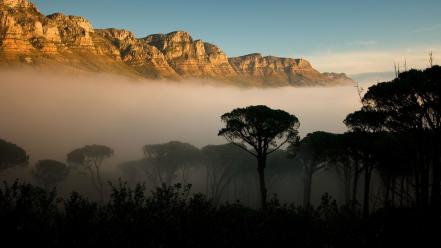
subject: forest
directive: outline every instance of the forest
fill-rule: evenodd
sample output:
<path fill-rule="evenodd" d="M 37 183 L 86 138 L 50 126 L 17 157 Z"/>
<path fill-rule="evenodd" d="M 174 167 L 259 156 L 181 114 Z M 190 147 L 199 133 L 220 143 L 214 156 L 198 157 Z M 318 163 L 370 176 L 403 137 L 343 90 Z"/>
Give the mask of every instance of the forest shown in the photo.
<path fill-rule="evenodd" d="M 348 129 L 344 134 L 316 131 L 300 138 L 299 129 L 301 121 L 295 114 L 261 105 L 233 109 L 220 117 L 223 126 L 218 133 L 227 142 L 222 145 L 210 145 L 200 148 L 188 143 L 176 141 L 158 144 L 147 144 L 141 148 L 144 158 L 117 164 L 117 174 L 110 177 L 105 171 L 106 163 L 117 151 L 104 144 L 91 144 L 76 148 L 65 155 L 65 161 L 46 159 L 30 164 L 31 156 L 19 145 L 0 139 L 0 175 L 18 167 L 30 170 L 30 180 L 5 180 L 0 187 L 0 232 L 4 243 L 72 247 L 91 245 L 137 247 L 241 247 L 245 246 L 264 247 L 288 245 L 294 247 L 397 247 L 401 246 L 438 247 L 441 224 L 441 66 L 434 65 L 422 70 L 413 69 L 398 73 L 393 80 L 375 84 L 364 92 L 357 87 L 362 107 L 342 120 Z M 72 175 L 79 177 L 89 190 L 86 195 L 75 191 L 68 194 L 59 194 L 58 187 Z M 301 193 L 294 202 L 285 196 L 294 192 L 292 180 L 301 181 Z M 331 181 L 338 187 L 327 190 L 313 188 L 317 180 Z M 320 201 L 313 201 L 315 195 Z"/>

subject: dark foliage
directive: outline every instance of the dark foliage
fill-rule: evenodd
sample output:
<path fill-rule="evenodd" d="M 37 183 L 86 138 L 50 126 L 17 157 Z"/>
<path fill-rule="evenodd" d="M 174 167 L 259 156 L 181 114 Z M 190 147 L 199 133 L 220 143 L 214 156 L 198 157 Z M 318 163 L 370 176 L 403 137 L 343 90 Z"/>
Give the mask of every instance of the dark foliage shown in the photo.
<path fill-rule="evenodd" d="M 54 191 L 45 191 L 44 189 L 16 181 L 13 185 L 4 184 L 0 190 L 0 213 L 3 242 L 10 242 L 19 245 L 37 245 L 71 247 L 103 246 L 108 247 L 120 246 L 129 247 L 241 247 L 249 246 L 260 247 L 276 247 L 288 244 L 294 247 L 389 247 L 399 243 L 417 242 L 422 237 L 429 238 L 430 234 L 438 230 L 441 223 L 440 218 L 432 218 L 405 208 L 397 209 L 381 209 L 374 213 L 366 220 L 360 220 L 358 212 L 344 206 L 338 208 L 335 201 L 327 194 L 323 195 L 321 205 L 316 208 L 303 208 L 290 205 L 283 205 L 275 198 L 269 201 L 267 210 L 263 211 L 244 207 L 240 203 L 226 204 L 216 207 L 201 194 L 190 194 L 190 185 L 161 186 L 148 195 L 141 184 L 133 188 L 122 182 L 112 186 L 112 192 L 109 202 L 105 204 L 97 204 L 73 192 L 69 199 L 57 199 Z"/>
<path fill-rule="evenodd" d="M 23 165 L 27 165 L 29 160 L 29 157 L 24 149 L 20 147 L 15 144 L 9 142 L 2 139 L 0 139 L 0 172 L 14 166 Z"/>
<path fill-rule="evenodd" d="M 298 134 L 298 130 L 300 123 L 297 117 L 282 110 L 276 109 L 272 109 L 262 104 L 257 106 L 249 106 L 245 108 L 237 108 L 221 116 L 221 120 L 225 123 L 225 127 L 219 130 L 218 136 L 224 136 L 226 140 L 242 148 L 257 159 L 257 169 L 259 177 L 261 207 L 265 210 L 267 203 L 267 188 L 265 180 L 265 170 L 268 156 L 278 150 L 284 145 L 290 142 L 293 143 L 299 139 Z"/>
<path fill-rule="evenodd" d="M 58 183 L 62 181 L 67 177 L 69 172 L 69 168 L 65 164 L 58 161 L 52 160 L 40 160 L 33 169 L 32 174 L 33 178 L 41 185 L 48 189 L 52 187 L 55 187 Z"/>
<path fill-rule="evenodd" d="M 370 87 L 362 99 L 363 105 L 362 109 L 348 115 L 344 122 L 352 132 L 361 137 L 365 145 L 359 147 L 359 160 L 363 161 L 365 183 L 364 190 L 364 215 L 369 215 L 369 189 L 372 171 L 377 170 L 381 175 L 384 186 L 384 205 L 395 205 L 398 197 L 400 207 L 407 201 L 416 206 L 422 211 L 430 211 L 439 212 L 441 205 L 441 104 L 441 66 L 433 66 L 424 70 L 417 70 L 413 69 L 399 74 L 394 80 L 377 84 Z"/>

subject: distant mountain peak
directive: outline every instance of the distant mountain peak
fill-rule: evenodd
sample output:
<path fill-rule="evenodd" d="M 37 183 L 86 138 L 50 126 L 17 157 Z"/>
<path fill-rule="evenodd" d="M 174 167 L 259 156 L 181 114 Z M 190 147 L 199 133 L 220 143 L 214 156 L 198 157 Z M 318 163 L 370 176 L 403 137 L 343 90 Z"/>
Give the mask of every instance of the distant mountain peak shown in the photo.
<path fill-rule="evenodd" d="M 40 13 L 32 2 L 25 0 L 0 0 L 0 64 L 17 65 L 26 64 L 40 67 L 61 65 L 87 71 L 116 73 L 133 77 L 176 80 L 197 78 L 214 80 L 232 84 L 259 86 L 283 86 L 287 85 L 300 86 L 345 84 L 353 81 L 344 74 L 328 73 L 321 73 L 314 69 L 309 62 L 303 59 L 284 58 L 272 56 L 263 56 L 259 52 L 238 57 L 230 58 L 217 46 L 199 39 L 194 40 L 190 33 L 182 30 L 175 31 L 165 34 L 152 34 L 140 39 L 136 38 L 132 32 L 122 29 L 94 29 L 93 25 L 85 18 L 57 13 L 46 16 Z"/>
<path fill-rule="evenodd" d="M 34 7 L 35 9 L 35 5 L 30 2 L 26 0 L 0 0 L 0 4 L 4 5 L 11 8 L 25 8 Z"/>

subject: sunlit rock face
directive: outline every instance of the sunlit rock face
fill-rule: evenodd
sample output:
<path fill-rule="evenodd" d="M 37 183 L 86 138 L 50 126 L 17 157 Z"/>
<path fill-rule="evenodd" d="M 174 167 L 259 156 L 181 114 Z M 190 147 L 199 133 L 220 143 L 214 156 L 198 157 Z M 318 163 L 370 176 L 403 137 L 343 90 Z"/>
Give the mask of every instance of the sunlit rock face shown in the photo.
<path fill-rule="evenodd" d="M 93 53 L 96 53 L 92 37 L 94 30 L 90 22 L 85 19 L 81 17 L 73 16 L 66 16 L 61 13 L 57 13 L 47 16 L 48 19 L 54 23 L 55 23 L 59 31 L 59 36 L 63 45 L 71 49 L 87 50 Z"/>
<path fill-rule="evenodd" d="M 178 31 L 167 34 L 156 34 L 148 36 L 142 40 L 159 49 L 164 55 L 168 62 L 179 75 L 185 78 L 208 78 L 220 80 L 230 80 L 237 76 L 235 72 L 229 63 L 226 55 L 215 45 L 204 42 L 201 40 L 193 40 L 189 33 L 181 31 Z"/>
<path fill-rule="evenodd" d="M 103 30 L 97 30 L 97 34 L 110 41 L 113 46 L 117 51 L 116 59 L 123 61 L 127 65 L 135 69 L 145 77 L 150 78 L 162 78 L 178 80 L 180 77 L 173 68 L 171 68 L 163 53 L 153 46 L 141 39 L 136 39 L 133 33 L 126 30 L 116 29 L 107 29 Z"/>
<path fill-rule="evenodd" d="M 2 4 L 11 8 L 35 8 L 35 6 L 33 4 L 26 0 L 0 0 L 0 4 Z"/>
<path fill-rule="evenodd" d="M 45 36 L 42 23 L 44 16 L 39 13 L 33 4 L 25 0 L 0 0 L 0 27 L 1 49 L 7 52 L 14 54 L 18 53 L 27 54 L 35 50 L 34 39 Z"/>
<path fill-rule="evenodd" d="M 208 79 L 231 84 L 247 86 L 306 86 L 343 84 L 353 82 L 345 74 L 321 73 L 312 68 L 309 62 L 303 59 L 280 58 L 270 56 L 264 57 L 259 54 L 252 54 L 234 58 L 229 58 L 218 46 L 199 40 L 194 40 L 188 32 L 177 31 L 166 34 L 155 34 L 142 38 L 137 38 L 130 31 L 118 29 L 94 29 L 91 23 L 83 17 L 73 16 L 57 13 L 46 16 L 40 13 L 34 4 L 26 0 L 0 0 L 0 64 L 14 65 L 30 64 L 43 67 L 60 65 L 86 71 L 113 73 L 138 78 L 168 79 L 172 80 L 191 79 Z"/>
<path fill-rule="evenodd" d="M 344 75 L 330 73 L 322 74 L 313 68 L 309 62 L 303 59 L 282 58 L 271 56 L 264 57 L 260 54 L 257 53 L 229 59 L 230 63 L 238 74 L 245 80 L 253 81 L 257 84 L 266 85 L 297 85 L 302 86 L 327 85 L 351 83 L 353 81 Z"/>

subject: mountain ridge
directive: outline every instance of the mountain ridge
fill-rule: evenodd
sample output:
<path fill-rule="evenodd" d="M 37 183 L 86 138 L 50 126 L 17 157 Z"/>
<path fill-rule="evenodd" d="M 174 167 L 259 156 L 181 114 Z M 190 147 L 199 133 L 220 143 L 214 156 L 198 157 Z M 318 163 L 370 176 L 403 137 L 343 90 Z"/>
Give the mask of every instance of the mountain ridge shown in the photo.
<path fill-rule="evenodd" d="M 72 67 L 81 70 L 96 72 L 107 72 L 134 77 L 154 79 L 180 80 L 187 79 L 209 79 L 235 85 L 248 86 L 329 86 L 353 83 L 351 79 L 343 73 L 321 73 L 314 69 L 310 63 L 304 59 L 285 58 L 272 56 L 266 56 L 256 53 L 235 57 L 229 57 L 217 46 L 199 39 L 194 40 L 188 32 L 182 31 L 175 31 L 165 34 L 151 34 L 139 39 L 129 30 L 112 28 L 104 29 L 95 29 L 89 21 L 82 17 L 55 13 L 46 16 L 39 12 L 36 5 L 27 0 L 0 0 L 0 64 L 7 65 L 30 65 L 40 67 L 51 65 L 60 65 Z"/>

